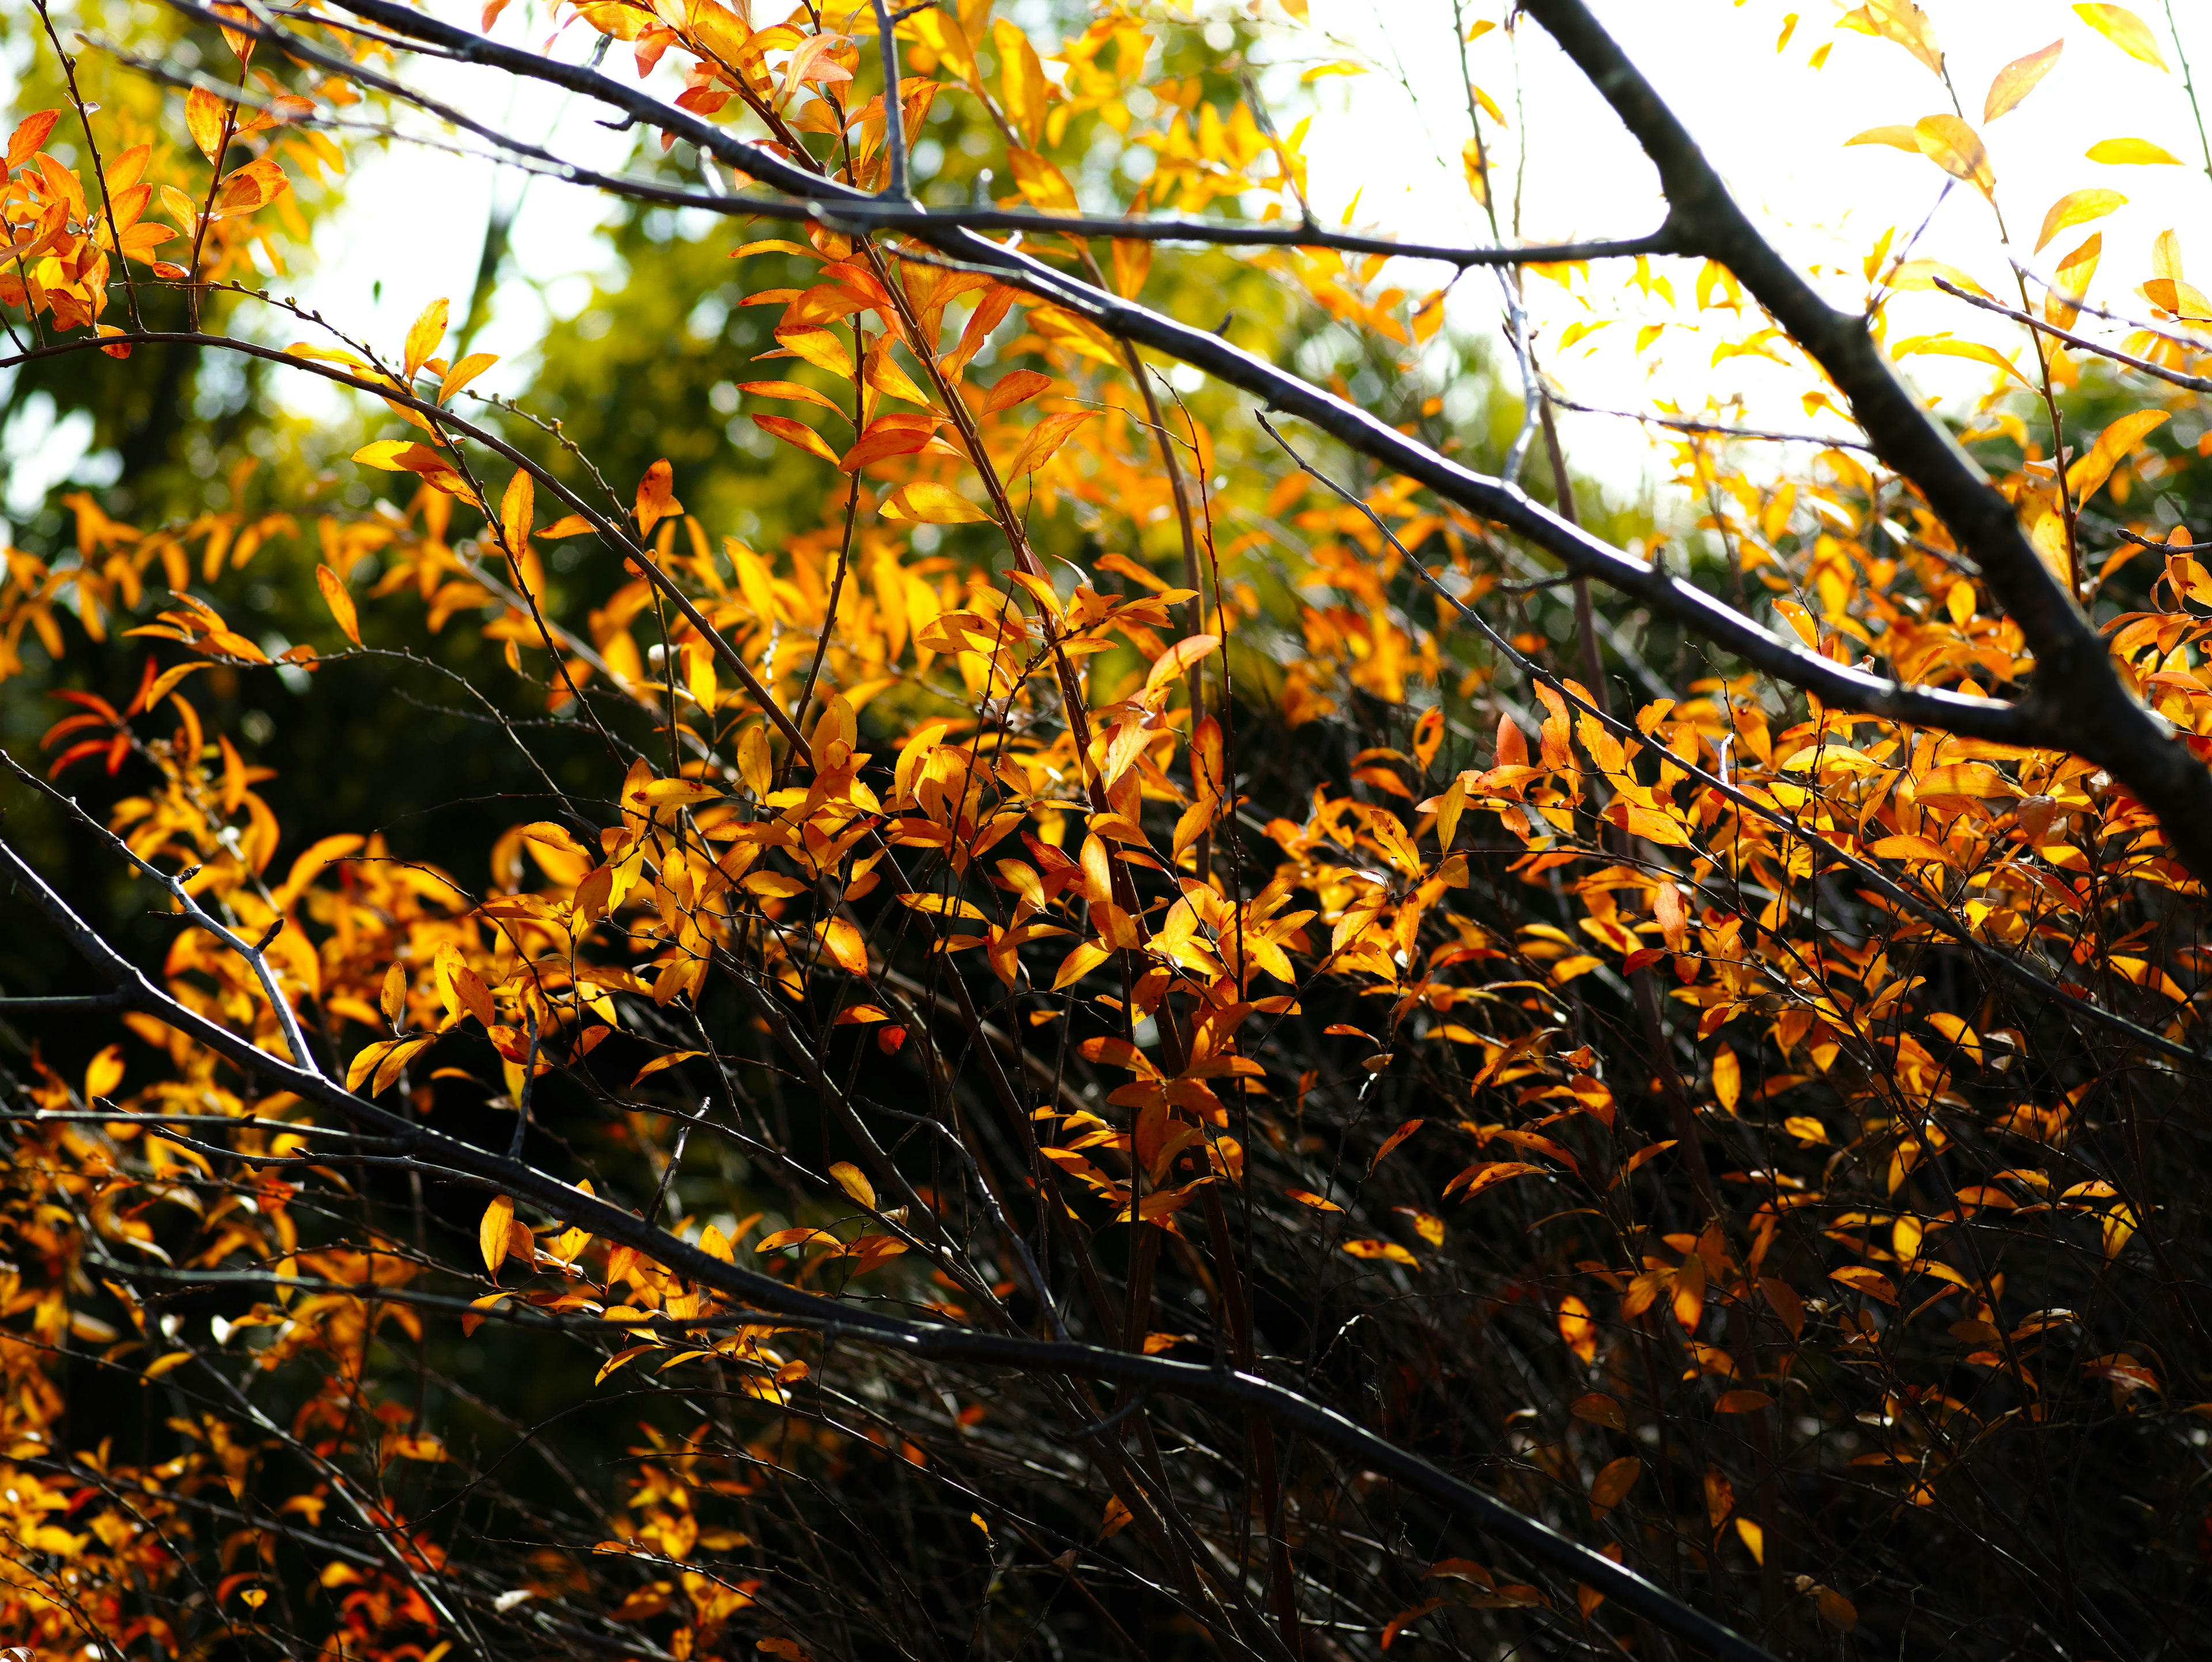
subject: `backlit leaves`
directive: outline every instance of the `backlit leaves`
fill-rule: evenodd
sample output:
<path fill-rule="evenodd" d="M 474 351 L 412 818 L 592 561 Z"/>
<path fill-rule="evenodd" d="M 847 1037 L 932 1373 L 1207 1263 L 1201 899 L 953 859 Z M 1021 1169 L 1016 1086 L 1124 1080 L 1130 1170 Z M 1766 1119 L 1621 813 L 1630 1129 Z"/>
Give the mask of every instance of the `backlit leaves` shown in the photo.
<path fill-rule="evenodd" d="M 2034 88 L 2056 64 L 2065 45 L 2062 38 L 2040 49 L 2014 60 L 1998 71 L 1986 94 L 1982 119 L 1985 125 L 2017 107 Z"/>
<path fill-rule="evenodd" d="M 2125 7 L 2110 3 L 2080 3 L 2073 9 L 2084 21 L 2129 56 L 2163 70 L 2167 68 L 2155 38 L 2142 18 Z"/>
<path fill-rule="evenodd" d="M 2090 188 L 2071 192 L 2054 203 L 2045 215 L 2034 247 L 2038 253 L 2060 234 L 2077 225 L 2105 216 L 2126 204 L 2128 198 L 2118 192 L 2099 188 Z"/>
<path fill-rule="evenodd" d="M 1971 126 L 1956 116 L 1941 113 L 1923 118 L 1913 129 L 1919 150 L 1953 176 L 1970 183 L 1988 196 L 1994 192 L 1995 180 L 1982 140 Z"/>

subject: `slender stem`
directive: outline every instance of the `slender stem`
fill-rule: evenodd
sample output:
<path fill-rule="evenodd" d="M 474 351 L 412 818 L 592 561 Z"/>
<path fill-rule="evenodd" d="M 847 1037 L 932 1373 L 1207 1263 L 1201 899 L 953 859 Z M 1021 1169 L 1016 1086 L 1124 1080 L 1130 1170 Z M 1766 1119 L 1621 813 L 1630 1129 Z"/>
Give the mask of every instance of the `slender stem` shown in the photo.
<path fill-rule="evenodd" d="M 884 84 L 884 104 L 885 144 L 888 168 L 885 194 L 902 202 L 913 200 L 908 177 L 908 155 L 901 94 L 901 77 L 894 23 L 886 0 L 873 0 Z"/>
<path fill-rule="evenodd" d="M 33 0 L 39 16 L 63 69 L 70 103 L 78 115 L 99 187 L 115 259 L 125 279 L 129 314 L 133 329 L 143 327 L 135 280 L 120 242 L 120 232 L 116 223 L 112 198 L 106 183 L 100 150 L 92 129 L 90 114 L 77 84 L 75 62 L 64 50 L 44 0 Z"/>
<path fill-rule="evenodd" d="M 2163 8 L 2169 31 L 2181 69 L 2185 91 L 2192 113 L 2204 159 L 2204 170 L 2209 179 L 2212 179 L 2212 137 L 2209 137 L 2203 111 L 2193 82 L 2191 68 L 2171 0 L 2163 0 Z"/>

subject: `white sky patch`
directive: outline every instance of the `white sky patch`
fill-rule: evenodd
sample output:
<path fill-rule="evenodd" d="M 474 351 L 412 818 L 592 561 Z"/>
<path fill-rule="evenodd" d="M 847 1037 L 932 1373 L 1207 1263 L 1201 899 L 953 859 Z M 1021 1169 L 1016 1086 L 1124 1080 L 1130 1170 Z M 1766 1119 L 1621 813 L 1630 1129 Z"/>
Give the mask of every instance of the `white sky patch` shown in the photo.
<path fill-rule="evenodd" d="M 1458 53 L 1449 0 L 1313 0 L 1310 27 L 1272 29 L 1262 86 L 1286 131 L 1307 99 L 1316 113 L 1304 143 L 1316 211 L 1333 224 L 1356 202 L 1355 225 L 1412 240 L 1488 241 L 1488 227 L 1461 173 L 1469 101 L 1455 56 L 1514 129 L 1486 128 L 1503 214 L 1510 216 L 1516 170 L 1525 240 L 1636 236 L 1657 226 L 1665 210 L 1654 171 L 1604 104 L 1534 21 L 1488 33 Z M 2016 298 L 1990 205 L 1923 158 L 1881 145 L 1845 146 L 1855 133 L 1952 109 L 1943 84 L 1899 45 L 1836 27 L 1837 0 L 1802 0 L 1786 47 L 1776 50 L 1791 8 L 1778 0 L 1597 0 L 1598 15 L 1700 142 L 1760 227 L 1840 305 L 1864 300 L 1863 259 L 1887 228 L 1902 242 L 1926 219 L 1914 253 L 1963 267 L 2000 297 Z M 2153 237 L 2172 226 L 2201 278 L 2212 271 L 2212 186 L 2180 77 L 2128 58 L 2058 0 L 1926 0 L 1965 115 L 1984 132 L 2015 254 L 2045 274 L 2091 228 L 2106 240 L 2097 293 L 2139 316 Z M 357 144 L 342 205 L 322 230 L 311 271 L 270 284 L 382 348 L 394 350 L 416 313 L 441 295 L 465 312 L 492 201 L 522 198 L 508 271 L 474 348 L 503 355 L 478 390 L 526 395 L 529 353 L 552 315 L 570 315 L 617 265 L 598 230 L 611 206 L 598 192 L 416 144 Z M 1711 362 L 1716 342 L 1753 326 L 1725 318 L 1674 323 L 1638 352 L 1638 325 L 1686 316 L 1625 289 L 1633 266 L 1601 262 L 1571 292 L 1539 278 L 1527 285 L 1539 359 L 1571 398 L 1607 408 L 1649 410 L 1656 398 L 1691 411 L 1741 394 L 1747 423 L 1794 430 L 1840 431 L 1833 417 L 1808 417 L 1799 400 L 1814 377 L 1753 356 Z M 555 88 L 425 58 L 403 63 L 410 84 L 582 165 L 619 172 L 635 138 L 599 125 L 608 111 Z M 1570 413 L 1564 428 L 1577 468 L 1637 490 L 1652 477 L 1656 453 L 1636 423 Z M 2022 329 L 1934 293 L 1893 300 L 1890 336 L 1954 330 L 2030 361 Z M 2058 63 L 2022 106 L 1984 128 L 1981 101 L 1998 68 L 2060 39 Z M 2063 193 L 2094 185 L 2124 192 L 2130 203 L 2109 217 L 2030 253 L 2046 208 Z M 1453 329 L 1500 338 L 1497 283 L 1479 271 L 1461 279 L 1447 308 Z M 1960 401 L 1987 390 L 1988 371 L 1955 360 L 1915 357 L 1907 368 L 1922 390 Z M 2089 145 L 2111 137 L 2147 138 L 2183 160 L 2180 166 L 2102 166 L 2084 158 Z M 337 416 L 347 395 L 303 375 L 279 383 L 286 408 L 309 418 Z M 2200 88 L 2212 66 L 2212 8 L 2177 7 Z M 499 21 L 496 39 L 544 46 L 544 9 L 525 0 Z M 1435 265 L 1395 261 L 1387 279 L 1421 294 L 1449 275 Z M 1689 302 L 1699 261 L 1657 260 L 1679 302 Z M 557 37 L 560 57 L 587 57 L 593 37 L 574 22 Z M 1302 69 L 1341 59 L 1368 70 L 1299 85 Z M 2174 44 L 2160 0 L 2140 8 L 2172 63 Z M 1574 323 L 1625 317 L 1562 350 L 1557 344 Z M 252 332 L 289 341 L 310 332 L 272 316 Z M 477 6 L 437 0 L 436 15 L 474 28 Z M 628 47 L 615 43 L 605 67 L 626 82 L 635 74 Z M 665 62 L 652 83 L 669 94 L 678 83 Z M 1501 8 L 1467 4 L 1468 21 Z"/>

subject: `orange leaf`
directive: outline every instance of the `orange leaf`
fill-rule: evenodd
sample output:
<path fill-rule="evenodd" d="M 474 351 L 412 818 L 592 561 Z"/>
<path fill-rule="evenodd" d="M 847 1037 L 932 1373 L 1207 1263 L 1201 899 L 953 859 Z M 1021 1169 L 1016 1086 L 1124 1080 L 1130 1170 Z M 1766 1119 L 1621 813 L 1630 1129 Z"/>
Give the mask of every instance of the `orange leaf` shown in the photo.
<path fill-rule="evenodd" d="M 36 154 L 59 119 L 60 112 L 58 108 L 33 113 L 23 119 L 14 131 L 8 143 L 5 167 L 11 173 Z"/>
<path fill-rule="evenodd" d="M 1851 1265 L 1830 1272 L 1830 1280 L 1890 1306 L 1897 1303 L 1897 1289 L 1889 1278 L 1869 1266 Z"/>
<path fill-rule="evenodd" d="M 2063 49 L 2063 38 L 2036 52 L 2024 55 L 2004 66 L 1996 76 L 1986 95 L 1984 113 L 1985 125 L 2018 106 L 2054 65 Z"/>
<path fill-rule="evenodd" d="M 684 508 L 672 495 L 672 466 L 665 457 L 654 462 L 647 471 L 638 487 L 635 503 L 640 538 L 648 536 L 659 519 L 683 514 Z"/>
<path fill-rule="evenodd" d="M 1601 1470 L 1593 1483 L 1589 1499 L 1593 1517 L 1601 1517 L 1624 1498 L 1640 1476 L 1642 1463 L 1636 1456 L 1626 1456 L 1613 1460 Z"/>
<path fill-rule="evenodd" d="M 1092 411 L 1076 411 L 1046 415 L 1030 431 L 1019 451 L 1003 472 L 1003 478 L 1010 482 L 1036 470 L 1051 458 L 1080 425 L 1092 418 Z"/>
<path fill-rule="evenodd" d="M 1391 1133 L 1378 1150 L 1370 1166 L 1370 1171 L 1380 1165 L 1381 1161 L 1423 1127 L 1427 1122 L 1417 1119 L 1405 1122 Z"/>
<path fill-rule="evenodd" d="M 818 928 L 824 947 L 839 967 L 855 977 L 865 977 L 868 971 L 867 953 L 865 939 L 857 927 L 848 920 L 835 916 L 823 919 Z"/>
<path fill-rule="evenodd" d="M 750 418 L 763 431 L 807 453 L 835 464 L 839 463 L 838 454 L 811 429 L 792 418 L 755 414 Z"/>
<path fill-rule="evenodd" d="M 196 145 L 211 164 L 218 162 L 225 124 L 232 107 L 213 91 L 196 86 L 186 94 L 185 117 L 187 129 Z M 10 167 L 15 165 L 13 144 L 10 146 Z"/>
<path fill-rule="evenodd" d="M 928 444 L 935 426 L 932 417 L 894 413 L 878 418 L 836 464 L 842 472 L 854 472 L 872 462 L 890 457 L 918 453 Z"/>
<path fill-rule="evenodd" d="M 1557 1317 L 1559 1331 L 1570 1349 L 1587 1366 L 1595 1361 L 1597 1342 L 1597 1329 L 1588 1305 L 1577 1296 L 1569 1295 L 1562 1300 Z"/>
<path fill-rule="evenodd" d="M 356 646 L 362 645 L 356 606 L 343 580 L 328 564 L 319 564 L 316 570 L 317 583 L 333 617 L 346 636 Z"/>

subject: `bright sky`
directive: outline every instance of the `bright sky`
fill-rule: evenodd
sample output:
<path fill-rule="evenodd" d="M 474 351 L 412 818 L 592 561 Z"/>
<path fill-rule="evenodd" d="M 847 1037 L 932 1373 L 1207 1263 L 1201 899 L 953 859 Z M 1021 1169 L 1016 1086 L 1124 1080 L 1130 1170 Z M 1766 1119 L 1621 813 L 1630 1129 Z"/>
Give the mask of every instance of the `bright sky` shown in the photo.
<path fill-rule="evenodd" d="M 1824 279 L 1841 302 L 1863 297 L 1860 264 L 1884 228 L 1897 224 L 1900 240 L 1935 211 L 1914 252 L 1963 267 L 2000 295 L 2011 287 L 1992 216 L 1977 192 L 1948 183 L 1932 161 L 1882 145 L 1845 146 L 1852 134 L 1951 109 L 1942 83 L 1899 45 L 1836 27 L 1838 0 L 1804 0 L 1784 49 L 1784 0 L 1595 0 L 1599 15 L 1701 141 L 1753 215 L 1798 261 L 1844 270 Z M 2092 228 L 2106 240 L 2100 291 L 2138 316 L 2152 238 L 2172 226 L 2201 277 L 2212 273 L 2212 192 L 2161 0 L 2140 6 L 2172 74 L 2129 58 L 2058 0 L 1926 0 L 1963 108 L 1978 128 L 1990 80 L 2004 63 L 2063 39 L 2059 61 L 2025 103 L 1984 130 L 2014 252 L 2045 273 Z M 1297 98 L 1319 100 L 1306 149 L 1316 211 L 1333 221 L 1358 193 L 1358 222 L 1425 240 L 1488 240 L 1457 160 L 1468 131 L 1466 94 L 1455 69 L 1450 0 L 1312 0 L 1310 25 L 1275 30 L 1273 51 L 1286 62 L 1262 82 L 1288 127 Z M 424 303 L 443 294 L 465 305 L 493 192 L 511 198 L 520 174 L 405 146 L 365 157 L 301 296 L 350 330 L 394 344 Z M 1493 30 L 1467 48 L 1468 74 L 1526 137 L 1523 234 L 1531 240 L 1638 234 L 1662 213 L 1654 174 L 1608 112 L 1538 27 L 1524 21 L 1515 41 Z M 1807 379 L 1753 357 L 1711 363 L 1716 334 L 1671 330 L 1639 356 L 1628 322 L 1559 353 L 1554 344 L 1571 323 L 1626 306 L 1626 263 L 1597 267 L 1585 301 L 1542 281 L 1530 286 L 1540 356 L 1571 397 L 1621 409 L 1668 398 L 1686 409 L 1742 393 L 1751 422 L 1798 429 L 1812 426 L 1797 403 Z M 551 309 L 572 312 L 606 259 L 589 235 L 602 205 L 589 193 L 542 180 L 531 183 L 515 234 L 516 266 L 545 286 L 508 283 L 479 347 L 512 355 L 481 383 L 486 391 L 526 392 L 526 352 Z M 593 110 L 533 87 L 508 107 L 487 106 L 490 75 L 423 63 L 410 68 L 416 82 L 592 166 L 617 166 L 629 141 L 592 125 Z M 1650 452 L 1632 423 L 1572 416 L 1566 432 L 1579 468 L 1633 482 L 1647 477 Z M 1900 300 L 1891 335 L 1951 329 L 2013 348 L 2019 332 L 1936 294 Z M 6 435 L 16 496 L 76 462 L 66 435 L 44 435 L 25 417 Z M 2089 186 L 2121 191 L 2129 205 L 2030 254 L 2044 212 L 2061 194 Z M 1957 399 L 1984 391 L 1989 373 L 1954 360 L 1917 357 L 1910 366 L 1918 385 Z M 1454 292 L 1454 326 L 1496 335 L 1497 286 L 1478 272 Z M 2104 166 L 2084 158 L 2091 144 L 2112 137 L 2147 138 L 2182 160 L 2179 166 Z M 2193 3 L 2182 46 L 2203 84 L 2212 66 L 2212 11 Z M 1370 72 L 1298 85 L 1299 64 L 1364 61 Z M 1510 131 L 1492 155 L 1502 195 L 1522 137 Z M 1416 291 L 1440 281 L 1434 267 L 1409 266 L 1392 276 Z M 473 25 L 470 0 L 432 0 L 436 13 Z M 515 5 L 497 32 L 521 41 L 528 7 Z M 1696 268 L 1676 262 L 1675 288 L 1686 301 Z M 1468 19 L 1500 11 L 1497 0 L 1468 1 Z M 318 407 L 313 382 L 293 394 L 302 411 Z M 581 27 L 570 28 L 563 53 L 583 50 Z"/>

